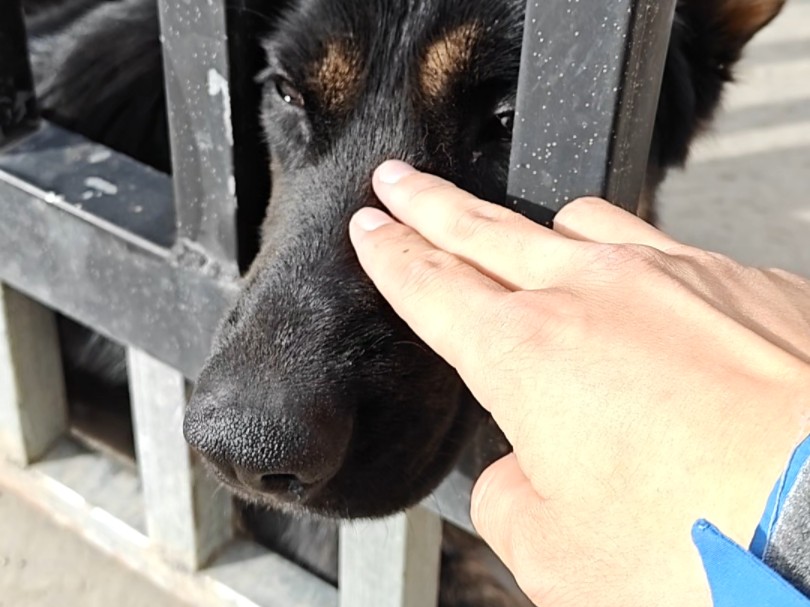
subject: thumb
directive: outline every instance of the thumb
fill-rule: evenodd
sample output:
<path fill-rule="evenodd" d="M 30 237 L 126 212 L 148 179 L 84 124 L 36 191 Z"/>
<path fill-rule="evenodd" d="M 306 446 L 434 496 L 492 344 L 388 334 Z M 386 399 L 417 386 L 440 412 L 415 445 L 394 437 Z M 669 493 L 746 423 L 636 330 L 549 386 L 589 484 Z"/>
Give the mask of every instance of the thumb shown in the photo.
<path fill-rule="evenodd" d="M 546 563 L 545 556 L 551 556 L 552 547 L 545 543 L 540 523 L 545 517 L 544 500 L 536 491 L 520 467 L 516 455 L 510 454 L 492 464 L 479 478 L 473 490 L 471 504 L 471 517 L 476 530 L 515 576 L 517 582 L 529 597 L 541 595 L 540 587 L 545 573 L 537 568 L 538 563 Z"/>

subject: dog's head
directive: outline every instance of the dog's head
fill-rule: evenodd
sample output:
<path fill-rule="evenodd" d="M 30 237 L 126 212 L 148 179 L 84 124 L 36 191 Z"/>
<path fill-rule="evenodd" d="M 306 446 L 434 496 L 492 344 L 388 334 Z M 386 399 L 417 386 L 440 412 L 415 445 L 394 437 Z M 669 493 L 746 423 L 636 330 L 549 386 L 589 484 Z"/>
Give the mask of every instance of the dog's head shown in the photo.
<path fill-rule="evenodd" d="M 220 329 L 210 359 L 203 370 L 185 420 L 186 438 L 205 456 L 225 483 L 250 500 L 345 517 L 382 515 L 410 506 L 430 492 L 452 466 L 480 416 L 452 368 L 427 349 L 390 309 L 360 269 L 346 236 L 349 217 L 362 206 L 378 204 L 371 189 L 371 171 L 386 158 L 399 158 L 452 181 L 482 198 L 501 202 L 505 192 L 523 28 L 524 0 L 301 0 L 288 3 L 268 40 L 262 114 L 272 161 L 273 195 L 263 227 L 263 249 L 246 277 L 242 295 Z M 679 4 L 656 126 L 648 188 L 653 190 L 666 167 L 684 160 L 692 136 L 709 118 L 744 43 L 780 9 L 781 0 L 684 0 Z"/>

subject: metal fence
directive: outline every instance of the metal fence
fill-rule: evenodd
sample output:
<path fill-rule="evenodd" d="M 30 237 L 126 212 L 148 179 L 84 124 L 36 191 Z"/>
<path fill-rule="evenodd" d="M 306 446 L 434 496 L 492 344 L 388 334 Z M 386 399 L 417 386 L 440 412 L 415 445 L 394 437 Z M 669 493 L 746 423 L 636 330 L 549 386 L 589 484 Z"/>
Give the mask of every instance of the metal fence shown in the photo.
<path fill-rule="evenodd" d="M 258 178 L 240 150 L 243 117 L 257 113 L 245 86 L 252 78 L 227 58 L 242 53 L 241 39 L 251 34 L 251 15 L 237 7 L 226 14 L 224 0 L 190 3 L 159 0 L 174 171 L 170 178 L 100 145 L 39 119 L 27 54 L 21 0 L 4 0 L 0 7 L 0 453 L 0 481 L 21 492 L 103 548 L 196 605 L 426 607 L 436 603 L 442 517 L 471 530 L 468 513 L 471 473 L 457 470 L 423 507 L 383 522 L 344 525 L 340 537 L 340 591 L 269 551 L 234 536 L 230 498 L 207 477 L 182 440 L 181 422 L 189 386 L 205 359 L 214 328 L 235 294 L 240 259 L 239 224 L 256 220 L 238 216 L 236 200 L 252 196 L 251 180 Z M 642 0 L 530 2 L 528 6 L 509 191 L 512 204 L 544 223 L 563 202 L 578 194 L 597 194 L 633 208 L 641 189 L 675 1 Z M 71 440 L 54 313 L 58 311 L 127 346 L 138 466 L 137 471 Z M 596 142 L 580 161 L 572 148 L 579 132 Z M 104 204 L 83 204 L 88 187 Z"/>

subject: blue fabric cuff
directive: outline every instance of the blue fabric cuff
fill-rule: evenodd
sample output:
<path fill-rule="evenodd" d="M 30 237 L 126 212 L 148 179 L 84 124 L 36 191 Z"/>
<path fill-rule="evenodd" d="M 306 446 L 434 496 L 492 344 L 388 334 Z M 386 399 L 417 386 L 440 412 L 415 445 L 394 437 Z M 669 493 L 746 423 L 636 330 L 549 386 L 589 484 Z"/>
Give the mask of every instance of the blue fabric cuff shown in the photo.
<path fill-rule="evenodd" d="M 777 482 L 769 497 L 764 513 L 756 530 L 749 549 L 756 556 L 762 560 L 768 541 L 781 514 L 784 504 L 800 473 L 810 456 L 810 437 L 808 437 L 794 450 L 785 471 Z"/>
<path fill-rule="evenodd" d="M 702 520 L 693 525 L 692 538 L 700 553 L 711 589 L 714 607 L 810 607 L 810 599 L 808 599 L 753 554 L 745 550 L 724 535 L 715 527 L 706 521 Z"/>
<path fill-rule="evenodd" d="M 788 496 L 805 464 L 810 458 L 810 436 L 793 451 L 787 468 L 778 481 L 770 495 L 764 513 L 756 530 L 748 552 L 723 534 L 708 521 L 700 520 L 692 528 L 692 538 L 701 556 L 711 589 L 714 607 L 755 607 L 767 606 L 790 607 L 810 607 L 810 600 L 764 563 L 762 559 L 770 537 L 776 525 Z"/>

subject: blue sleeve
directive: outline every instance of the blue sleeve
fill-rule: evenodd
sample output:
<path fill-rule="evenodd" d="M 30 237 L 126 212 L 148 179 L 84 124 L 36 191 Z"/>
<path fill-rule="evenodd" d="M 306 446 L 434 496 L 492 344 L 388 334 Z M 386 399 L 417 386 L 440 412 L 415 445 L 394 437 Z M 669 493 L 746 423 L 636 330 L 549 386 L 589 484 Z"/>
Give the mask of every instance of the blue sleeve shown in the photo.
<path fill-rule="evenodd" d="M 711 589 L 714 607 L 810 607 L 810 600 L 803 595 L 752 553 L 745 550 L 724 535 L 716 528 L 706 521 L 697 521 L 692 530 L 692 538 L 700 553 Z"/>
<path fill-rule="evenodd" d="M 753 538 L 749 551 L 745 550 L 723 534 L 708 521 L 697 521 L 692 530 L 692 537 L 702 559 L 711 590 L 714 607 L 810 607 L 810 599 L 785 580 L 779 573 L 763 562 L 763 554 L 790 493 L 795 484 L 800 472 L 810 460 L 810 436 L 793 452 L 788 466 L 771 493 L 765 511 Z"/>

